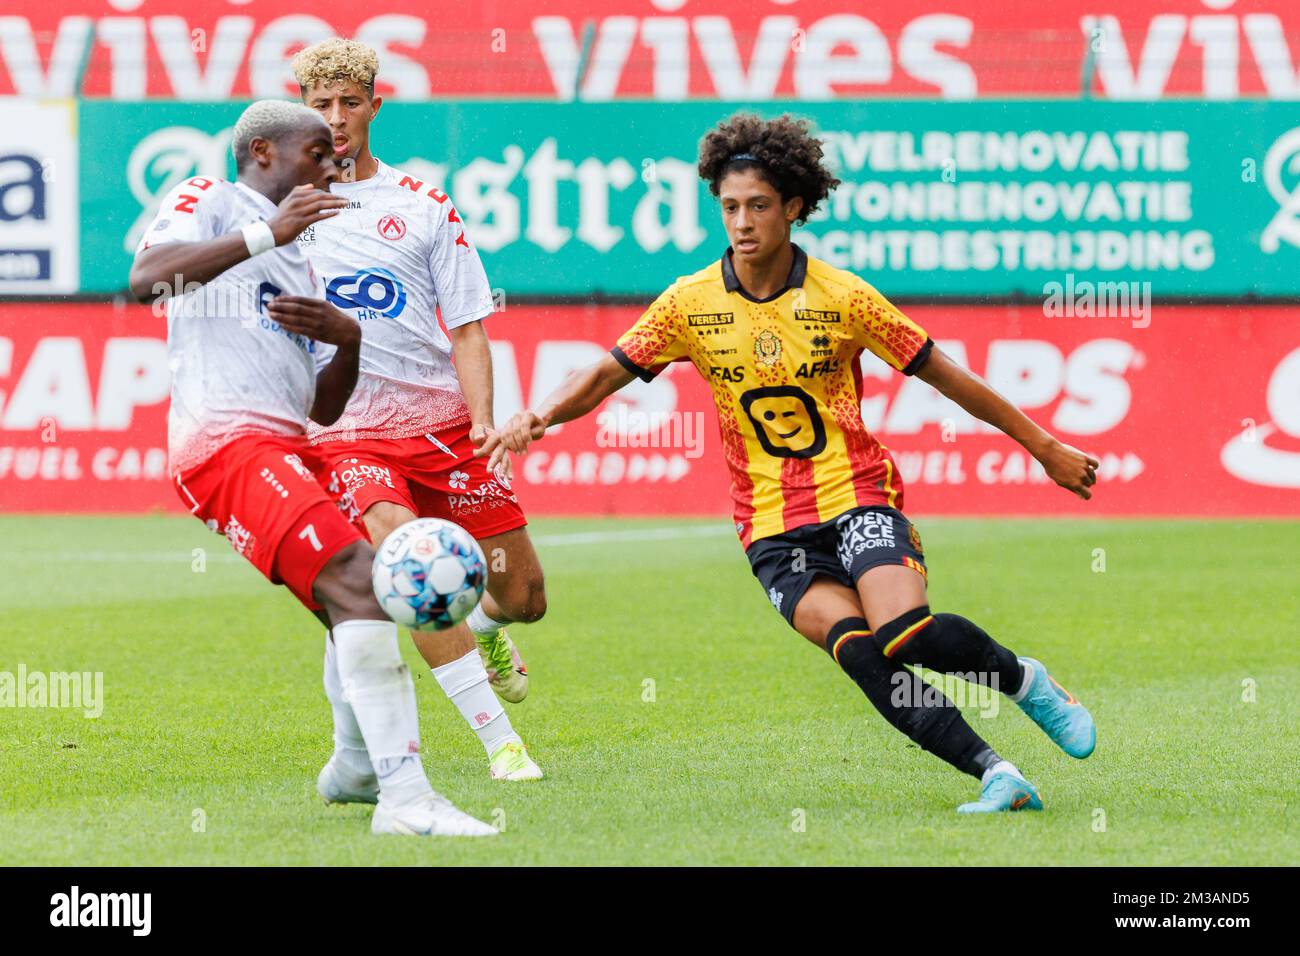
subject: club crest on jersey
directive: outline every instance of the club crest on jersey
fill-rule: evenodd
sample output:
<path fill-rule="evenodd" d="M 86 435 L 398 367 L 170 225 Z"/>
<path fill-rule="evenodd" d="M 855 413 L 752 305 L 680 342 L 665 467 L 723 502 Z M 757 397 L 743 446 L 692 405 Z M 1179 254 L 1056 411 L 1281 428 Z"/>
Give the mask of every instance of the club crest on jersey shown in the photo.
<path fill-rule="evenodd" d="M 778 336 L 770 330 L 765 330 L 756 337 L 754 348 L 754 354 L 757 362 L 768 367 L 774 366 L 780 359 L 782 352 L 782 343 Z"/>
<path fill-rule="evenodd" d="M 402 285 L 395 275 L 387 270 L 376 268 L 367 268 L 348 275 L 337 276 L 329 281 L 326 287 L 326 300 L 340 308 L 356 309 L 358 319 L 383 318 L 394 318 L 401 314 L 405 306 L 407 297 Z"/>
<path fill-rule="evenodd" d="M 395 241 L 402 239 L 406 233 L 406 225 L 401 218 L 393 214 L 389 214 L 380 218 L 377 223 L 377 230 L 380 236 L 388 240 Z"/>

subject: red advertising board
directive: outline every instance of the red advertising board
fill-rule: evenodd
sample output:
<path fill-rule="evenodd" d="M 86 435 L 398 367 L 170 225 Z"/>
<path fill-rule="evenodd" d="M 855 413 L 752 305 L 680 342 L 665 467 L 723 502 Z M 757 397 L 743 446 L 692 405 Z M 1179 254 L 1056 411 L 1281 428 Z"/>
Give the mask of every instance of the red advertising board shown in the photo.
<path fill-rule="evenodd" d="M 1143 318 L 1047 317 L 1039 307 L 918 307 L 908 310 L 948 352 L 984 376 L 1050 431 L 1101 458 L 1100 482 L 1092 503 L 1078 501 L 1048 483 L 1019 446 L 974 422 L 919 380 L 900 377 L 869 356 L 864 363 L 863 417 L 891 449 L 906 487 L 907 510 L 920 514 L 1135 515 L 1300 515 L 1300 310 L 1289 307 L 1163 307 L 1157 304 Z M 165 425 L 168 385 L 163 323 L 144 306 L 0 304 L 0 512 L 131 512 L 157 508 L 180 511 L 165 474 Z M 516 484 L 526 508 L 533 514 L 713 515 L 725 520 L 731 512 L 714 416 L 706 388 L 691 365 L 677 364 L 653 383 L 628 386 L 598 414 L 562 427 L 516 463 Z M 537 401 L 571 370 L 597 358 L 638 315 L 631 307 L 512 306 L 488 320 L 496 364 L 499 415 Z"/>
<path fill-rule="evenodd" d="M 360 38 L 381 51 L 383 90 L 405 99 L 471 96 L 537 96 L 546 97 L 765 100 L 900 95 L 952 98 L 1017 95 L 1078 95 L 1086 53 L 1096 58 L 1093 89 L 1112 98 L 1154 99 L 1167 94 L 1222 98 L 1240 95 L 1292 99 L 1300 95 L 1300 9 L 1288 0 L 1010 0 L 993 4 L 972 0 L 860 4 L 847 0 L 500 0 L 442 8 L 417 0 L 311 6 L 290 0 L 14 0 L 0 19 L 0 92 L 55 98 L 83 95 L 131 99 L 154 96 L 209 100 L 292 94 L 287 63 L 297 48 L 335 34 Z"/>

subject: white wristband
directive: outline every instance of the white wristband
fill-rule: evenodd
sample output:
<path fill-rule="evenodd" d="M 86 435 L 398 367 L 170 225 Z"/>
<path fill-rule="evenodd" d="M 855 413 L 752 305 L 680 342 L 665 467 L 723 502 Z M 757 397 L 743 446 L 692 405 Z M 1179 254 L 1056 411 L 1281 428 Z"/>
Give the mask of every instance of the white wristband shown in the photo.
<path fill-rule="evenodd" d="M 268 223 L 261 220 L 243 226 L 241 232 L 248 250 L 251 257 L 274 249 L 277 244 L 273 233 Z"/>

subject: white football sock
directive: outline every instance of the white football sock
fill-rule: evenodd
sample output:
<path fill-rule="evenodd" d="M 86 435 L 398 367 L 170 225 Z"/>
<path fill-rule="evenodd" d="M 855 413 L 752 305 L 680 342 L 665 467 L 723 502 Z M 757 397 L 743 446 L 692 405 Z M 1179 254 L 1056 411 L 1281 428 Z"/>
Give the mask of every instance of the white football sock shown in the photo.
<path fill-rule="evenodd" d="M 1035 675 L 1035 668 L 1023 658 L 1019 658 L 1022 669 L 1022 679 L 1021 684 L 1015 693 L 1008 695 L 1010 700 L 1017 703 L 1023 700 L 1027 694 L 1034 679 Z"/>
<path fill-rule="evenodd" d="M 361 731 L 351 707 L 344 698 L 337 667 L 337 652 L 327 630 L 325 640 L 324 673 L 324 688 L 332 709 L 334 730 L 334 752 L 339 764 L 346 770 L 359 777 L 370 778 L 374 772 Z"/>
<path fill-rule="evenodd" d="M 504 743 L 522 741 L 514 731 L 495 692 L 490 687 L 488 676 L 477 649 L 469 652 L 461 658 L 433 669 L 433 676 L 479 738 L 489 757 Z"/>
<path fill-rule="evenodd" d="M 985 771 L 981 778 L 981 787 L 986 785 L 993 775 L 1003 772 L 1007 772 L 1022 780 L 1025 779 L 1019 770 L 1007 760 L 1000 760 Z"/>
<path fill-rule="evenodd" d="M 351 706 L 371 759 L 384 801 L 403 804 L 432 791 L 423 769 L 419 751 L 418 713 L 413 681 L 400 655 L 397 626 L 390 621 L 354 620 L 335 625 L 333 631 L 337 655 L 337 668 L 345 699 Z"/>
<path fill-rule="evenodd" d="M 464 621 L 474 635 L 483 636 L 493 635 L 508 623 L 494 620 L 484 613 L 481 602 Z"/>

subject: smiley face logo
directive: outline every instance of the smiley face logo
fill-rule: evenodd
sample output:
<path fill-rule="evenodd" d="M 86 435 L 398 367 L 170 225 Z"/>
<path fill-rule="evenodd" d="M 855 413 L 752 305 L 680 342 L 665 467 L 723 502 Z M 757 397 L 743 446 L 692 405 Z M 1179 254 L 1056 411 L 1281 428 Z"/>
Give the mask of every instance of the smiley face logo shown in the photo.
<path fill-rule="evenodd" d="M 771 456 L 803 459 L 814 457 L 826 448 L 825 427 L 812 396 L 797 386 L 785 385 L 751 389 L 741 396 L 740 404 L 751 422 L 761 446 Z"/>

